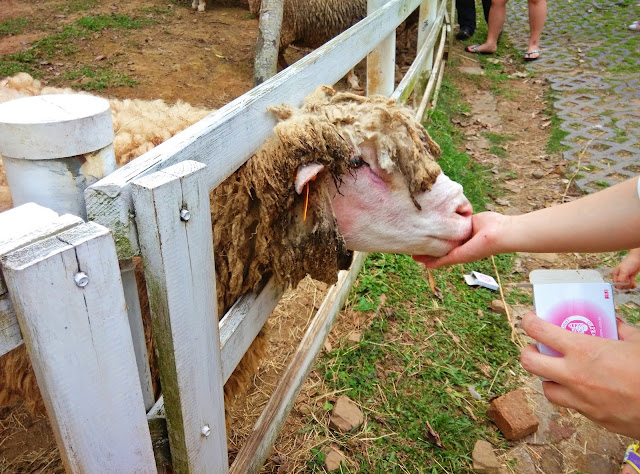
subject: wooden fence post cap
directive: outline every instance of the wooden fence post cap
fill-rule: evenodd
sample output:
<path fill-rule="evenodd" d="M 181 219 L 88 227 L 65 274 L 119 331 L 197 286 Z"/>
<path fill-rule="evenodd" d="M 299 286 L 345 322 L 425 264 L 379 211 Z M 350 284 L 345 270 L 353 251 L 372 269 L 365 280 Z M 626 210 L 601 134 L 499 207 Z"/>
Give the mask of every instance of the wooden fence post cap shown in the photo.
<path fill-rule="evenodd" d="M 69 157 L 89 153 L 104 148 L 112 143 L 114 136 L 109 102 L 102 98 L 85 94 L 55 94 L 25 97 L 13 100 L 0 104 L 0 154 L 7 157 L 19 159 L 52 159 Z"/>

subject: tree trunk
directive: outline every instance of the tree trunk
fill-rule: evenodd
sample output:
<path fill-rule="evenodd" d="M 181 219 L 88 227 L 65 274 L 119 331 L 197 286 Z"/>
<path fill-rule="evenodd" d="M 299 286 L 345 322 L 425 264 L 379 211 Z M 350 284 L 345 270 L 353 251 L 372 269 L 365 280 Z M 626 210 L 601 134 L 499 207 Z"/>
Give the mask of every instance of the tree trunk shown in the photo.
<path fill-rule="evenodd" d="M 259 32 L 257 42 L 254 66 L 254 86 L 260 84 L 277 73 L 277 69 L 280 39 L 280 33 L 283 15 L 283 0 L 262 0 L 259 19 Z"/>

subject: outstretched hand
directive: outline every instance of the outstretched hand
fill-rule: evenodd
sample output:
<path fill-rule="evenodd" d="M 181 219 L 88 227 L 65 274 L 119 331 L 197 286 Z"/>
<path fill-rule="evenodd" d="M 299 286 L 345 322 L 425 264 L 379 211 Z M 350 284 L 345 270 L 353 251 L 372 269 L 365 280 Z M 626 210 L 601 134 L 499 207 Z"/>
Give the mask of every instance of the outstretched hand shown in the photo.
<path fill-rule="evenodd" d="M 467 263 L 479 260 L 485 257 L 499 253 L 503 251 L 499 242 L 501 237 L 505 235 L 508 217 L 495 212 L 483 212 L 472 216 L 472 235 L 469 240 L 454 249 L 446 255 L 441 257 L 433 257 L 425 255 L 414 255 L 413 259 L 423 264 L 429 268 L 438 268 L 443 266 L 461 263 Z"/>
<path fill-rule="evenodd" d="M 618 321 L 619 341 L 575 333 L 544 321 L 531 312 L 523 317 L 522 327 L 534 339 L 562 353 L 564 357 L 554 357 L 541 354 L 534 344 L 527 346 L 521 354 L 521 361 L 524 368 L 531 373 L 553 381 L 543 383 L 544 394 L 550 402 L 560 406 L 574 409 L 611 431 L 635 438 L 640 436 L 640 330 Z"/>

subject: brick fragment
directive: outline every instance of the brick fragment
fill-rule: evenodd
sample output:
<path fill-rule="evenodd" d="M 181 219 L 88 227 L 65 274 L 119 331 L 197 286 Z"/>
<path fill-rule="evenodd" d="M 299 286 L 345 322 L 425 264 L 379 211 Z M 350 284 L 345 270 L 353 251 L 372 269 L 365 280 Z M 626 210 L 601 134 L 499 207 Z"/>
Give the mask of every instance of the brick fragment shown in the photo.
<path fill-rule="evenodd" d="M 527 403 L 525 394 L 523 390 L 518 389 L 495 399 L 491 402 L 487 412 L 488 416 L 492 419 L 507 440 L 518 440 L 538 430 L 539 421 L 535 416 Z"/>

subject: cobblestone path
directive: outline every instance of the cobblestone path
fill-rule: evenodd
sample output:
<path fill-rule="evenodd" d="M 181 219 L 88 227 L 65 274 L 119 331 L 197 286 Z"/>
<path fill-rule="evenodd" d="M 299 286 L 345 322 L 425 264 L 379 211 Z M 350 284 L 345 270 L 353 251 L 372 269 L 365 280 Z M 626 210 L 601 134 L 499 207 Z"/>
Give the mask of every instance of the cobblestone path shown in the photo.
<path fill-rule="evenodd" d="M 541 42 L 542 52 L 541 59 L 527 64 L 529 70 L 545 76 L 554 92 L 554 105 L 562 122 L 561 128 L 569 134 L 561 142 L 569 148 L 562 155 L 570 162 L 575 174 L 575 183 L 586 192 L 592 192 L 626 179 L 640 173 L 640 32 L 629 31 L 627 26 L 640 17 L 639 0 L 584 0 L 552 1 L 548 1 L 548 14 Z M 513 0 L 508 3 L 506 29 L 512 42 L 525 50 L 529 33 L 527 0 Z"/>

